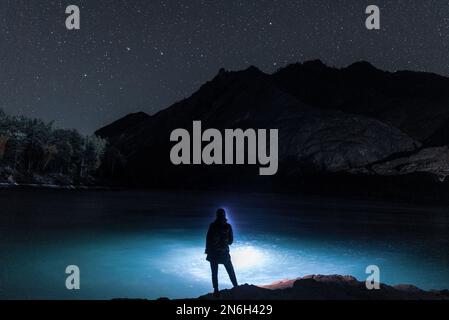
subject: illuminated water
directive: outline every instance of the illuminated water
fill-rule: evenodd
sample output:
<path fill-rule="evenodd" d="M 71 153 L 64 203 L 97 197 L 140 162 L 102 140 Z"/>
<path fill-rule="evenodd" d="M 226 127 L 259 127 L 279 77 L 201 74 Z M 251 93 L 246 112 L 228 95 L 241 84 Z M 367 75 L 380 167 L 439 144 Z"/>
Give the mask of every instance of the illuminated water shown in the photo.
<path fill-rule="evenodd" d="M 204 237 L 216 207 L 227 207 L 235 230 L 236 242 L 231 249 L 239 283 L 266 284 L 279 280 L 313 274 L 350 274 L 364 280 L 366 266 L 374 264 L 381 268 L 381 281 L 391 284 L 410 283 L 425 289 L 449 289 L 449 214 L 444 207 L 421 207 L 360 200 L 354 201 L 252 194 L 115 192 L 30 190 L 0 190 L 1 211 L 0 222 L 0 298 L 35 298 L 86 299 L 182 297 L 195 297 L 210 291 L 209 267 L 204 254 Z M 81 291 L 69 291 L 65 289 L 65 268 L 69 265 L 78 265 L 81 270 Z M 222 267 L 219 277 L 223 287 L 231 286 Z"/>

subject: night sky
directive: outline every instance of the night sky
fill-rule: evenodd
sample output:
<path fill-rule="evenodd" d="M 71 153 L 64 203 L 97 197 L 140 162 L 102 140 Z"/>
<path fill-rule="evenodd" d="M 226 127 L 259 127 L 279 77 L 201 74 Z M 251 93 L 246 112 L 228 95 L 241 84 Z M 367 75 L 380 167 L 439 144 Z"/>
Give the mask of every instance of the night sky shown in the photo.
<path fill-rule="evenodd" d="M 60 127 L 78 129 L 84 133 L 89 133 L 131 112 L 144 111 L 151 114 L 189 95 L 217 73 L 220 68 L 235 70 L 254 65 L 269 73 L 292 62 L 320 59 L 330 65 L 341 67 L 359 60 L 367 60 L 378 67 L 389 70 L 407 69 L 426 71 L 449 75 L 449 2 L 437 0 L 371 1 L 357 0 L 259 1 L 141 0 L 86 0 L 55 1 L 43 0 L 0 0 L 0 105 L 6 112 L 52 120 Z M 381 31 L 368 31 L 365 27 L 365 8 L 372 3 L 381 8 Z M 65 26 L 65 8 L 72 3 L 81 8 L 81 30 L 68 31 Z"/>

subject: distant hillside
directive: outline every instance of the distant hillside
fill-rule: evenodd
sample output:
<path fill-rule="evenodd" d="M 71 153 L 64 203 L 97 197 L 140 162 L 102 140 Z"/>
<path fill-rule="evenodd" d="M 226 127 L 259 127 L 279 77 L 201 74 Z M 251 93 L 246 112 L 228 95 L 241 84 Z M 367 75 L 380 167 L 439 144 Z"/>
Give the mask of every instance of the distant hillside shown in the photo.
<path fill-rule="evenodd" d="M 133 186 L 159 187 L 221 187 L 256 190 L 299 189 L 307 192 L 322 193 L 356 193 L 402 196 L 416 192 L 444 197 L 448 188 L 445 178 L 449 173 L 449 127 L 449 79 L 434 74 L 408 71 L 386 72 L 378 69 L 366 62 L 358 62 L 344 69 L 331 68 L 317 60 L 300 64 L 290 65 L 269 76 L 253 66 L 243 71 L 229 72 L 222 69 L 216 77 L 205 84 L 191 96 L 152 116 L 141 113 L 128 116 L 98 131 L 98 135 L 109 140 L 121 157 L 120 172 L 115 172 L 114 179 L 117 183 Z M 203 166 L 177 167 L 170 164 L 169 153 L 172 145 L 169 140 L 170 132 L 177 128 L 191 129 L 193 120 L 201 120 L 204 128 L 279 128 L 279 174 L 273 177 L 259 177 L 255 166 Z"/>
<path fill-rule="evenodd" d="M 104 137 L 113 138 L 117 138 L 116 135 L 119 135 L 126 131 L 134 128 L 145 121 L 151 117 L 149 115 L 143 112 L 136 113 L 130 114 L 102 128 L 96 132 L 96 135 Z"/>

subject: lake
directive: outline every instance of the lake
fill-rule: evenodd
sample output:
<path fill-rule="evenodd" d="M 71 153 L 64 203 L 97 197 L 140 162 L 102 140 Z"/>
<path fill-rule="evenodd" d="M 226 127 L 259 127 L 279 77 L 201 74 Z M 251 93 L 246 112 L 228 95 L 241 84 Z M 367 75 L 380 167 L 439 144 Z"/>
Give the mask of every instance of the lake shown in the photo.
<path fill-rule="evenodd" d="M 177 298 L 196 297 L 211 291 L 209 266 L 204 254 L 205 234 L 217 208 L 225 207 L 235 231 L 235 244 L 230 248 L 239 283 L 268 284 L 283 279 L 289 279 L 311 274 L 340 274 L 356 276 L 360 280 L 366 279 L 365 268 L 370 265 L 380 266 L 381 282 L 389 284 L 412 284 L 424 289 L 449 289 L 449 214 L 444 206 L 422 206 L 365 199 L 351 200 L 271 194 L 200 192 L 96 191 L 32 189 L 0 189 L 0 299 L 46 299 Z M 77 265 L 81 272 L 81 290 L 69 291 L 65 287 L 67 265 Z M 231 287 L 223 268 L 219 267 L 221 288 Z"/>

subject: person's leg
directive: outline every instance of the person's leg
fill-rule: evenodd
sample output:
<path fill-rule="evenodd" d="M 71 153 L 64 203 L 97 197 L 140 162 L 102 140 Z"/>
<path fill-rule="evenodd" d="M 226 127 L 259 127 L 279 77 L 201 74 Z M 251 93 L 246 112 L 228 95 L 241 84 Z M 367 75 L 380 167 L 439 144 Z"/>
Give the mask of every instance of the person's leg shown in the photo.
<path fill-rule="evenodd" d="M 234 287 L 237 287 L 238 285 L 235 273 L 232 262 L 230 259 L 229 261 L 224 264 L 224 265 L 226 269 L 230 279 Z"/>
<path fill-rule="evenodd" d="M 214 291 L 218 291 L 218 264 L 214 262 L 210 262 L 211 269 L 212 275 L 212 282 L 214 290 Z"/>

